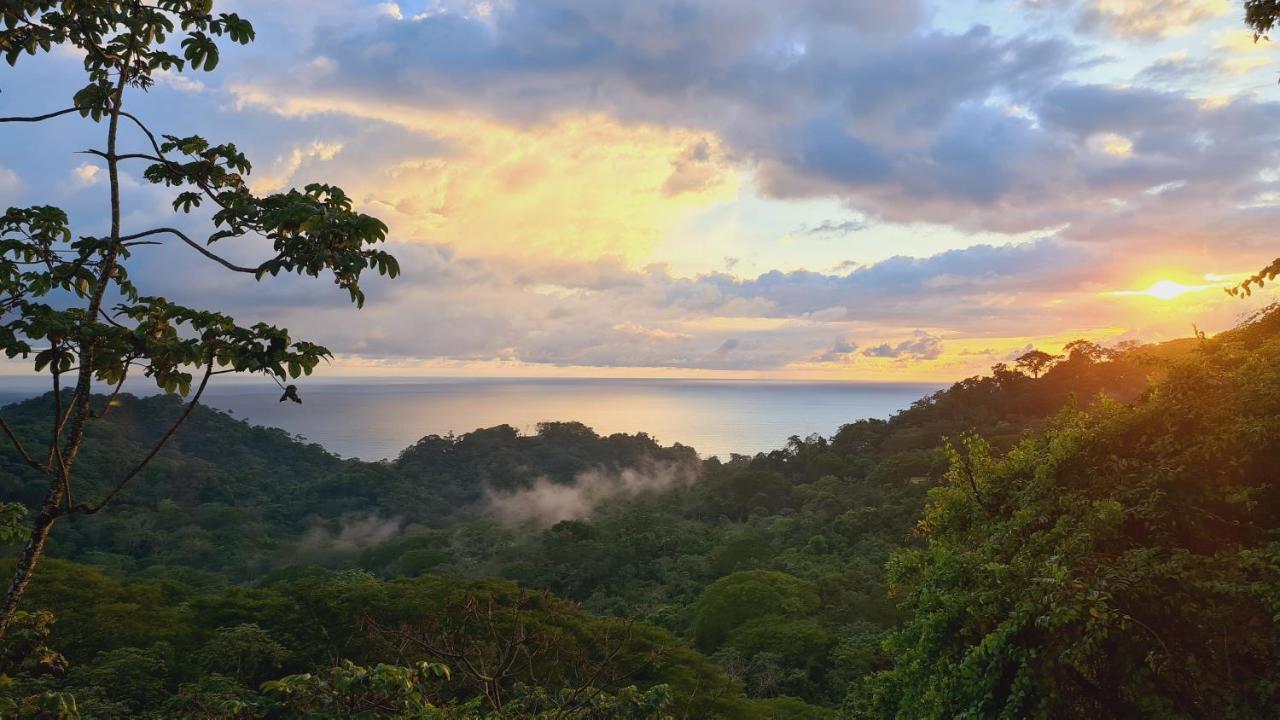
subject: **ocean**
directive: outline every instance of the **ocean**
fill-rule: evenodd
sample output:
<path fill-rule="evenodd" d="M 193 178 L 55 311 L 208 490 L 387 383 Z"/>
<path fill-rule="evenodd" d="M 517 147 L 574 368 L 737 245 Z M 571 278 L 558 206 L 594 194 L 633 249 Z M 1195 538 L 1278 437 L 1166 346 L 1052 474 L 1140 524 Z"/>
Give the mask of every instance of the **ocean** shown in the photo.
<path fill-rule="evenodd" d="M 886 418 L 942 386 L 910 383 L 858 383 L 641 379 L 360 379 L 309 381 L 302 388 L 303 405 L 278 401 L 280 390 L 270 382 L 223 382 L 206 391 L 205 403 L 255 424 L 278 427 L 341 456 L 369 460 L 392 459 L 426 434 L 457 434 L 505 423 L 530 434 L 543 421 L 579 421 L 601 434 L 646 432 L 663 444 L 681 443 L 695 448 L 703 457 L 764 452 L 783 447 L 791 435 L 831 434 L 846 423 L 865 418 Z M 29 378 L 0 378 L 0 402 L 10 402 L 35 394 Z"/>

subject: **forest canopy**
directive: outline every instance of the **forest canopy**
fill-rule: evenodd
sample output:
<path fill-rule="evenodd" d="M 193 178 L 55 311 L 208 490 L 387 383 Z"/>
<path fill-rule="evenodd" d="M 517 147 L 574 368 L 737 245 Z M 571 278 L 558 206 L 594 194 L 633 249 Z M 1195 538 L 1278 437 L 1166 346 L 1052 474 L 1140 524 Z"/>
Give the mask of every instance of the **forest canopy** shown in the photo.
<path fill-rule="evenodd" d="M 285 435 L 204 409 L 192 414 L 194 434 L 174 440 L 117 513 L 70 524 L 55 539 L 46 578 L 37 577 L 19 640 L 6 644 L 13 708 L 71 703 L 82 717 L 301 717 L 315 712 L 437 713 L 439 717 L 952 717 L 959 714 L 1097 718 L 1103 709 L 1199 718 L 1211 707 L 1252 718 L 1273 700 L 1276 488 L 1279 315 L 1273 311 L 1216 338 L 1096 354 L 1081 344 L 1034 377 L 1003 366 L 923 399 L 888 421 L 856 421 L 830 437 L 793 438 L 787 447 L 751 458 L 699 461 L 690 448 L 661 446 L 645 436 L 600 436 L 580 424 L 550 424 L 527 436 L 505 426 L 454 437 L 426 437 L 388 463 L 343 460 Z M 539 482 L 572 484 L 584 472 L 660 464 L 696 464 L 696 480 L 598 506 L 589 515 L 549 526 L 495 516 L 490 489 L 518 492 Z M 146 444 L 180 406 L 161 397 L 127 398 L 101 430 L 101 455 L 85 456 L 85 482 L 119 449 Z M 19 432 L 40 433 L 50 397 L 6 408 Z M 38 497 L 38 479 L 12 460 L 4 468 L 22 501 Z"/>

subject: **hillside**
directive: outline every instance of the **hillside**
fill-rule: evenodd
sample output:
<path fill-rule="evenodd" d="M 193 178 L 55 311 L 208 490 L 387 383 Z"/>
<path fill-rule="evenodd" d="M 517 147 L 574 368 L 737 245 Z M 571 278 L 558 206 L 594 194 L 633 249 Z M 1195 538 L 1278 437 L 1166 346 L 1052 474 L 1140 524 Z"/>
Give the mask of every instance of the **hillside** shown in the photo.
<path fill-rule="evenodd" d="M 976 432 L 998 453 L 1058 425 L 1064 405 L 1083 413 L 1102 394 L 1117 402 L 1151 403 L 1150 378 L 1169 375 L 1169 361 L 1153 355 L 1205 358 L 1207 350 L 1183 347 L 1073 354 L 1036 379 L 1003 367 L 923 399 L 890 420 L 855 421 L 831 437 L 793 438 L 787 447 L 751 458 L 701 462 L 689 447 L 661 447 L 644 435 L 600 437 L 579 423 L 553 423 L 526 437 L 504 426 L 456 437 L 426 437 L 387 464 L 338 459 L 318 448 L 212 411 L 200 411 L 141 484 L 113 512 L 67 524 L 56 537 L 54 556 L 105 566 L 105 571 L 62 561 L 37 581 L 32 600 L 58 614 L 50 640 L 81 672 L 40 681 L 50 687 L 87 688 L 136 647 L 128 662 L 154 665 L 151 699 L 93 716 L 114 717 L 159 708 L 157 698 L 212 671 L 198 662 L 238 627 L 271 660 L 221 689 L 249 699 L 258 681 L 347 659 L 361 664 L 395 660 L 384 646 L 361 644 L 370 627 L 421 627 L 426 618 L 378 614 L 376 603 L 440 603 L 426 588 L 469 587 L 462 595 L 510 609 L 518 587 L 547 591 L 571 604 L 550 606 L 595 630 L 554 630 L 554 669 L 609 655 L 603 618 L 615 618 L 667 649 L 649 652 L 680 657 L 678 674 L 643 677 L 622 668 L 606 688 L 621 693 L 629 682 L 675 694 L 663 705 L 677 717 L 813 717 L 867 696 L 864 679 L 894 666 L 884 643 L 913 615 L 912 604 L 899 608 L 883 566 L 896 550 L 926 547 L 913 531 L 929 498 L 955 482 L 955 458 L 943 441 Z M 100 484 L 111 474 L 108 456 L 139 452 L 178 405 L 169 398 L 126 398 L 102 427 L 84 466 Z M 1273 335 L 1265 319 L 1209 345 L 1232 344 L 1257 353 Z M 47 397 L 7 408 L 22 433 L 36 433 L 47 412 Z M 484 689 L 461 682 L 432 697 L 473 698 Z M 567 513 L 559 523 L 511 510 L 525 506 Z M 154 621 L 124 634 L 125 618 L 143 608 Z M 513 676 L 503 682 L 560 686 L 569 680 Z M 576 506 L 538 504 L 543 496 L 578 498 Z M 561 647 L 566 636 L 584 638 L 590 649 Z M 363 588 L 358 600 L 340 600 L 351 586 Z M 22 469 L 9 465 L 5 474 L 21 479 Z"/>

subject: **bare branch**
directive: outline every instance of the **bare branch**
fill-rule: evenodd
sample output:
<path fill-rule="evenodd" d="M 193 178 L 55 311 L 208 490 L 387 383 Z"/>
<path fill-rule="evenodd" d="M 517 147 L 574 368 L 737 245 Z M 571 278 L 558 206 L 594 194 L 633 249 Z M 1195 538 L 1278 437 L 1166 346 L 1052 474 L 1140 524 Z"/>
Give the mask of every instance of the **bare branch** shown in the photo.
<path fill-rule="evenodd" d="M 178 166 L 179 164 L 174 161 L 167 158 L 155 136 L 149 128 L 137 117 L 122 110 L 118 114 L 131 120 L 147 137 L 156 154 L 161 161 L 171 166 Z M 196 184 L 204 193 L 208 197 L 214 202 L 225 209 L 229 209 L 226 203 L 221 199 L 205 184 L 197 182 Z"/>
<path fill-rule="evenodd" d="M 72 508 L 71 512 L 89 515 L 95 514 L 101 510 L 115 498 L 155 457 L 165 446 L 190 415 L 198 404 L 212 374 L 214 360 L 212 351 L 203 376 L 195 393 L 183 412 L 174 423 L 164 434 L 153 448 L 133 469 L 128 472 L 102 500 L 94 505 L 79 505 Z"/>
<path fill-rule="evenodd" d="M 77 112 L 79 108 L 73 107 L 62 110 L 35 116 L 24 116 L 0 117 L 0 123 L 19 122 L 29 123 L 34 122 L 39 122 L 68 114 L 73 112 Z"/>
<path fill-rule="evenodd" d="M 125 361 L 124 370 L 119 381 L 116 385 L 113 391 L 106 401 L 103 408 L 100 412 L 92 414 L 93 419 L 100 419 L 105 417 L 114 405 L 128 376 L 129 369 L 132 367 L 132 359 Z"/>
<path fill-rule="evenodd" d="M 63 427 L 78 394 L 78 390 L 72 394 L 72 402 L 68 404 L 67 415 L 63 411 L 61 401 L 60 371 L 56 368 L 58 361 L 56 357 L 51 365 L 54 402 L 54 425 L 49 448 L 48 464 L 52 468 L 56 459 L 58 470 L 56 481 L 61 483 L 63 495 L 68 511 L 71 506 L 71 493 L 69 475 L 64 456 L 59 446 Z M 53 341 L 52 346 L 56 351 L 58 343 Z"/>
<path fill-rule="evenodd" d="M 33 468 L 47 473 L 48 468 L 35 461 L 30 455 L 22 443 L 5 420 L 0 417 L 0 427 L 7 436 L 19 453 L 25 463 Z"/>
<path fill-rule="evenodd" d="M 113 157 L 117 160 L 142 159 L 157 162 L 172 163 L 163 158 L 143 153 L 126 153 L 124 154 L 118 154 Z M 105 152 L 94 149 L 88 149 L 77 152 L 79 154 L 87 154 L 96 156 L 109 160 L 112 156 Z"/>
<path fill-rule="evenodd" d="M 130 241 L 158 234 L 172 234 L 208 258 L 233 271 L 257 275 L 260 268 L 250 268 L 237 265 L 210 251 L 190 238 L 184 233 L 174 228 L 162 227 L 121 237 L 120 241 Z"/>

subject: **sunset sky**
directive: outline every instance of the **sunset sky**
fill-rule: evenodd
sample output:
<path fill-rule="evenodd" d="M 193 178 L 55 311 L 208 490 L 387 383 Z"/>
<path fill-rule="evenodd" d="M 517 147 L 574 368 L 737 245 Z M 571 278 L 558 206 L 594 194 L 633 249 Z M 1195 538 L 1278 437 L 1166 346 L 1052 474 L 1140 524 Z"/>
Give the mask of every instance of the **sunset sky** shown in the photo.
<path fill-rule="evenodd" d="M 174 247 L 140 253 L 134 276 L 146 292 L 282 324 L 336 351 L 334 374 L 666 376 L 876 380 L 951 380 L 983 371 L 1032 345 L 1053 351 L 1074 338 L 1159 340 L 1226 328 L 1273 293 L 1241 303 L 1219 289 L 1280 255 L 1276 202 L 1280 194 L 1280 54 L 1242 29 L 1240 3 L 1223 0 L 644 0 L 510 0 L 468 1 L 248 0 L 223 4 L 253 19 L 259 40 L 246 48 L 227 47 L 217 72 L 168 75 L 134 108 L 156 131 L 236 142 L 255 163 L 252 185 L 264 192 L 324 179 L 344 187 L 365 211 L 386 220 L 405 274 L 398 281 L 371 281 L 367 306 L 358 312 L 328 283 L 296 278 L 257 285 Z M 105 172 L 78 150 L 101 145 L 101 127 L 70 118 L 7 130 L 0 154 L 0 205 L 56 204 L 67 208 L 84 234 L 103 230 Z M 0 115 L 26 114 L 63 108 L 84 81 L 77 57 L 64 51 L 0 72 Z M 126 232 L 169 223 L 169 192 L 143 185 L 137 164 L 127 185 Z M 266 257 L 263 248 L 223 248 L 245 264 Z"/>

